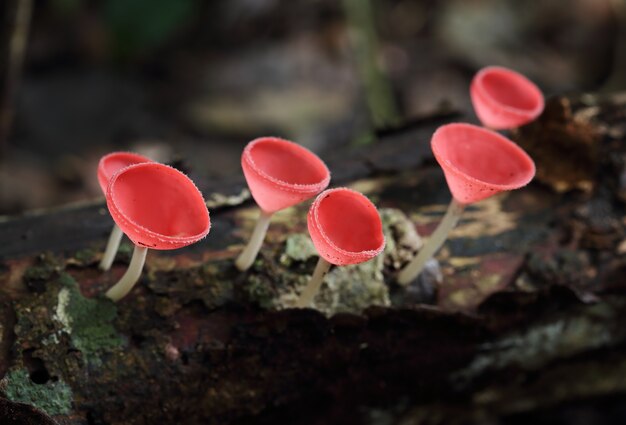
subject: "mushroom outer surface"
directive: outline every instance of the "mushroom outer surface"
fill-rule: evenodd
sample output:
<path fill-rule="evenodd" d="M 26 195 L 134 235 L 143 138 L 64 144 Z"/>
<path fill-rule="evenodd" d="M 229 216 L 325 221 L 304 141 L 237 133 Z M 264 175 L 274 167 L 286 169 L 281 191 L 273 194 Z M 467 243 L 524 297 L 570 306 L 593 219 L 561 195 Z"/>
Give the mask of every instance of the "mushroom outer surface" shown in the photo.
<path fill-rule="evenodd" d="M 455 200 L 463 204 L 476 202 L 494 195 L 502 191 L 513 190 L 524 186 L 530 182 L 535 174 L 535 166 L 533 161 L 527 153 L 513 142 L 501 135 L 493 131 L 469 124 L 459 123 L 454 123 L 439 127 L 432 136 L 431 145 L 434 155 L 444 172 L 449 187 Z"/>
<path fill-rule="evenodd" d="M 470 96 L 476 113 L 480 121 L 486 126 L 492 129 L 509 129 L 518 127 L 536 119 L 542 112 L 544 108 L 544 96 L 538 87 L 524 76 L 514 71 L 501 67 L 486 67 L 479 71 L 472 80 L 470 87 Z"/>
<path fill-rule="evenodd" d="M 261 209 L 269 214 L 297 204 L 314 196 L 326 188 L 330 181 L 330 173 L 323 161 L 309 150 L 293 142 L 273 137 L 262 137 L 254 140 L 247 145 L 242 154 L 242 166 L 245 177 L 253 197 Z"/>
<path fill-rule="evenodd" d="M 112 152 L 102 157 L 99 162 L 97 173 L 98 180 L 103 193 L 106 195 L 108 185 L 112 176 L 122 169 L 134 164 L 148 162 L 152 162 L 152 160 L 148 158 L 138 154 L 130 152 Z"/>
<path fill-rule="evenodd" d="M 176 249 L 196 242 L 205 237 L 210 229 L 210 216 L 202 195 L 191 179 L 181 172 L 171 167 L 154 162 L 131 165 L 121 170 L 112 177 L 107 190 L 107 205 L 114 220 L 126 235 L 137 245 L 160 250 Z"/>

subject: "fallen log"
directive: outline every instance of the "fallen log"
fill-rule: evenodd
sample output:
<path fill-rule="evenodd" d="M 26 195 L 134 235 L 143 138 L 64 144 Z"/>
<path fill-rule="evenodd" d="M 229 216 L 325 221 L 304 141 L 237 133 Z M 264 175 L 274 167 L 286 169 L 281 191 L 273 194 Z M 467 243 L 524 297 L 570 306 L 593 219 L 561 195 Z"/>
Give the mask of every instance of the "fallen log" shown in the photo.
<path fill-rule="evenodd" d="M 420 245 L 418 233 L 429 234 L 444 212 L 449 196 L 442 174 L 431 159 L 428 140 L 435 127 L 456 117 L 438 117 L 381 136 L 379 145 L 327 155 L 335 184 L 349 185 L 367 194 L 380 206 L 389 248 L 377 259 L 363 265 L 332 270 L 312 310 L 292 308 L 316 261 L 305 228 L 306 205 L 276 215 L 260 259 L 243 275 L 231 265 L 253 223 L 254 212 L 240 179 L 213 189 L 206 181 L 199 184 L 212 204 L 213 231 L 206 241 L 175 255 L 150 254 L 142 282 L 118 305 L 98 295 L 119 277 L 130 257 L 128 244 L 109 274 L 101 274 L 96 266 L 111 223 L 101 204 L 78 206 L 3 221 L 0 226 L 2 340 L 0 358 L 4 398 L 33 404 L 61 424 L 190 424 L 299 423 L 385 424 L 548 423 L 565 423 L 571 412 L 584 411 L 601 423 L 619 423 L 625 412 L 618 407 L 626 392 L 624 264 L 623 181 L 626 154 L 624 126 L 626 100 L 616 96 L 604 100 L 589 96 L 578 99 L 553 98 L 541 119 L 511 135 L 537 159 L 538 180 L 525 189 L 471 206 L 437 258 L 441 266 L 406 288 L 394 284 L 394 276 Z M 555 150 L 544 146 L 552 141 L 561 148 Z"/>

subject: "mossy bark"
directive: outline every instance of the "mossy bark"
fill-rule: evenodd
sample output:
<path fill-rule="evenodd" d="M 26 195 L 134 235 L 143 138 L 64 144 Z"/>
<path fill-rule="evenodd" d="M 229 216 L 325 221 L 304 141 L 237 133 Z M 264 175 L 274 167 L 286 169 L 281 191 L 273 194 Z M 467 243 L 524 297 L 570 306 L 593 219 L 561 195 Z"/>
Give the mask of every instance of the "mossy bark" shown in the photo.
<path fill-rule="evenodd" d="M 312 309 L 291 309 L 317 260 L 306 234 L 306 204 L 275 215 L 260 256 L 247 273 L 238 272 L 232 264 L 253 225 L 255 213 L 237 182 L 213 198 L 213 231 L 206 241 L 179 254 L 150 253 L 141 282 L 117 305 L 100 296 L 123 273 L 129 252 L 122 250 L 109 274 L 96 268 L 110 223 L 95 205 L 0 223 L 2 254 L 0 314 L 3 318 L 0 364 L 5 372 L 1 391 L 14 402 L 29 402 L 50 413 L 60 423 L 85 424 L 264 424 L 512 424 L 534 422 L 564 423 L 572 411 L 595 415 L 596 423 L 621 423 L 619 404 L 626 392 L 625 329 L 626 310 L 623 184 L 626 167 L 626 137 L 623 130 L 626 108 L 614 99 L 555 99 L 539 122 L 515 132 L 515 140 L 535 153 L 540 181 L 522 190 L 481 202 L 469 208 L 425 276 L 405 288 L 394 283 L 394 276 L 422 244 L 414 229 L 427 236 L 443 215 L 449 196 L 441 171 L 429 159 L 428 140 L 433 128 L 443 121 L 425 122 L 383 136 L 381 143 L 350 154 L 342 153 L 331 168 L 337 181 L 367 193 L 381 208 L 388 245 L 383 255 L 363 266 L 331 269 Z M 542 129 L 560 134 L 559 143 L 576 153 L 541 148 Z M 565 163 L 550 174 L 552 162 L 582 160 L 588 172 Z M 89 218 L 90 226 L 63 240 L 78 220 Z M 569 169 L 577 183 L 562 186 Z M 54 252 L 39 256 L 37 243 Z"/>

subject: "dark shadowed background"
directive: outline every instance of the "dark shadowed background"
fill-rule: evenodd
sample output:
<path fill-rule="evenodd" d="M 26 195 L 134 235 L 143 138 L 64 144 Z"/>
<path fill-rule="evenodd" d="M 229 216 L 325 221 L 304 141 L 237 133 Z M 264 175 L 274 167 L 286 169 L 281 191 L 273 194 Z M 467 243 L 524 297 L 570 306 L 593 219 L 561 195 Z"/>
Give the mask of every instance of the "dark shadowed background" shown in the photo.
<path fill-rule="evenodd" d="M 622 0 L 565 0 L 535 1 L 503 0 L 118 0 L 2 0 L 1 8 L 0 113 L 0 214 L 10 214 L 101 197 L 95 173 L 98 157 L 111 150 L 131 150 L 177 165 L 194 176 L 218 179 L 240 172 L 239 155 L 246 142 L 260 135 L 276 135 L 289 138 L 322 153 L 340 144 L 375 143 L 375 129 L 399 126 L 445 109 L 470 110 L 468 84 L 476 69 L 493 64 L 508 66 L 528 75 L 549 94 L 588 91 L 626 90 L 626 44 L 625 39 L 626 3 Z"/>

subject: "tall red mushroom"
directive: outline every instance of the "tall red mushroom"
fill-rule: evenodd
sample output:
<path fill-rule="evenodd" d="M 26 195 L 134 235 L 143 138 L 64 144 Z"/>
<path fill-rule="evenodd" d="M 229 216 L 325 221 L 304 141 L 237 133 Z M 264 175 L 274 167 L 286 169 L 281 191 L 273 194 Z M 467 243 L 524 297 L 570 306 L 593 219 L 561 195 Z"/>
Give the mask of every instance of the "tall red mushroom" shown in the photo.
<path fill-rule="evenodd" d="M 325 191 L 318 196 L 312 205 L 307 216 L 308 229 L 313 242 L 320 256 L 312 277 L 297 302 L 297 307 L 306 307 L 310 306 L 315 296 L 319 291 L 325 275 L 332 264 L 341 265 L 358 264 L 369 260 L 381 253 L 385 246 L 385 241 L 381 219 L 375 206 L 369 199 L 360 193 L 347 188 L 338 188 Z"/>
<path fill-rule="evenodd" d="M 98 181 L 104 195 L 106 196 L 108 184 L 112 176 L 120 170 L 130 165 L 153 161 L 148 158 L 138 154 L 129 152 L 112 152 L 102 157 L 99 162 L 97 173 Z M 109 270 L 113 262 L 121 241 L 123 234 L 118 226 L 114 224 L 107 243 L 106 248 L 98 268 L 104 270 Z"/>
<path fill-rule="evenodd" d="M 259 251 L 266 234 L 270 219 L 275 212 L 297 204 L 316 195 L 328 186 L 330 179 L 330 172 L 322 160 L 310 151 L 295 143 L 283 139 L 272 137 L 263 137 L 254 140 L 247 145 L 243 152 L 241 161 L 244 174 L 252 195 L 260 209 L 260 214 L 250 240 L 235 262 L 236 267 L 242 271 L 246 270 L 252 265 Z"/>
<path fill-rule="evenodd" d="M 129 268 L 119 281 L 106 292 L 106 296 L 114 301 L 118 301 L 128 293 L 140 277 L 148 249 L 167 250 L 175 249 L 195 243 L 206 236 L 210 229 L 210 216 L 202 195 L 193 182 L 186 175 L 171 167 L 153 162 L 132 165 L 122 169 L 111 178 L 107 191 L 107 205 L 114 220 L 121 229 L 135 245 Z"/>
<path fill-rule="evenodd" d="M 469 124 L 457 123 L 442 126 L 432 135 L 431 146 L 436 159 L 442 168 L 452 196 L 452 200 L 442 221 L 418 254 L 398 275 L 398 283 L 405 285 L 414 280 L 421 272 L 427 260 L 431 258 L 443 244 L 449 233 L 457 223 L 466 205 L 482 200 L 503 191 L 507 191 L 523 187 L 531 181 L 535 174 L 535 166 L 533 160 L 516 144 L 503 136 L 493 131 Z"/>

